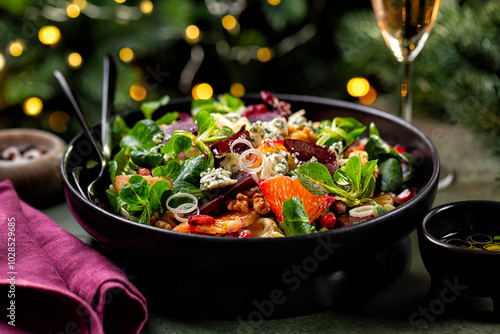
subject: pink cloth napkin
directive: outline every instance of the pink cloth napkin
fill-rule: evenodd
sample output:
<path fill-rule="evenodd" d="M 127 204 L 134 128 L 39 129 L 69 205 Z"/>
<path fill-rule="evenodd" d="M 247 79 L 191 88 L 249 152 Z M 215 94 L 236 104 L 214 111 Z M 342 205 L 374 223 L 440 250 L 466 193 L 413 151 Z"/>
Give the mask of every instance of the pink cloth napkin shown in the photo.
<path fill-rule="evenodd" d="M 0 333 L 126 333 L 139 333 L 147 318 L 147 308 L 145 298 L 129 281 L 123 272 L 107 258 L 65 230 L 47 216 L 20 200 L 10 181 L 0 182 L 0 310 Z"/>

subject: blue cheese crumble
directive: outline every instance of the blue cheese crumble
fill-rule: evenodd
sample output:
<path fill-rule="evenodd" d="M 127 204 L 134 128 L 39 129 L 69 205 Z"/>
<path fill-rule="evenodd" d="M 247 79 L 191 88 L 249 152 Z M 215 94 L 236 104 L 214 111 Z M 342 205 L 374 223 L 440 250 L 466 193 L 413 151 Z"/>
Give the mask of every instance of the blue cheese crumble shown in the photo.
<path fill-rule="evenodd" d="M 288 135 L 288 127 L 286 119 L 282 117 L 278 117 L 269 122 L 261 121 L 256 121 L 248 130 L 252 139 L 253 143 L 255 147 L 259 146 L 264 140 L 275 140 Z"/>
<path fill-rule="evenodd" d="M 210 168 L 205 172 L 203 172 L 199 175 L 201 176 L 200 183 L 200 188 L 202 191 L 209 190 L 235 184 L 238 180 L 230 179 L 231 172 L 219 167 L 220 168 Z"/>

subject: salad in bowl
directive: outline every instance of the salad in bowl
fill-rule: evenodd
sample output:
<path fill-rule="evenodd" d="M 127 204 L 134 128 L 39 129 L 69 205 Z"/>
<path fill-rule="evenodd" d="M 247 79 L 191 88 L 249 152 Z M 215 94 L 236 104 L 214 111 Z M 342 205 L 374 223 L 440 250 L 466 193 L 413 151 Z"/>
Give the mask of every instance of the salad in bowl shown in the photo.
<path fill-rule="evenodd" d="M 272 93 L 263 91 L 259 94 L 263 103 L 247 105 L 241 99 L 225 94 L 209 100 L 193 100 L 190 114 L 174 111 L 168 112 L 155 121 L 152 116 L 157 109 L 168 103 L 168 96 L 161 100 L 144 103 L 141 107 L 144 117 L 130 128 L 119 115 L 115 119 L 113 129 L 116 153 L 109 163 L 110 185 L 106 192 L 110 207 L 115 213 L 138 223 L 189 234 L 244 238 L 272 238 L 317 233 L 356 224 L 384 214 L 414 197 L 417 193 L 410 183 L 415 167 L 415 158 L 400 145 L 391 146 L 380 135 L 376 123 L 364 124 L 351 117 L 340 117 L 314 122 L 307 118 L 307 110 L 294 110 L 292 105 L 275 97 Z"/>

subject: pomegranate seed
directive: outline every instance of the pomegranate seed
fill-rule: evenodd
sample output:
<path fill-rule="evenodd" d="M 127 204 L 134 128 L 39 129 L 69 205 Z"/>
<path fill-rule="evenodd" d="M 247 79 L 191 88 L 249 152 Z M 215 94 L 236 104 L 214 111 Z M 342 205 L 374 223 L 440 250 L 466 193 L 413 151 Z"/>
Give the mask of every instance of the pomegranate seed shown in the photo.
<path fill-rule="evenodd" d="M 146 176 L 150 176 L 151 174 L 151 170 L 147 168 L 143 167 L 142 167 L 138 169 L 137 174 L 139 175 Z"/>
<path fill-rule="evenodd" d="M 394 146 L 394 148 L 397 152 L 402 154 L 407 152 L 406 151 L 401 145 L 400 145 L 398 144 Z"/>
<path fill-rule="evenodd" d="M 411 190 L 407 188 L 407 189 L 404 190 L 396 196 L 396 201 L 398 204 L 402 204 L 406 202 L 412 198 L 416 195 L 416 191 L 412 190 Z"/>
<path fill-rule="evenodd" d="M 333 228 L 335 225 L 337 221 L 337 219 L 334 213 L 327 213 L 321 217 L 321 225 L 326 228 Z"/>
<path fill-rule="evenodd" d="M 247 230 L 243 230 L 239 232 L 238 237 L 241 238 L 251 238 L 252 236 L 252 235 L 251 231 Z"/>

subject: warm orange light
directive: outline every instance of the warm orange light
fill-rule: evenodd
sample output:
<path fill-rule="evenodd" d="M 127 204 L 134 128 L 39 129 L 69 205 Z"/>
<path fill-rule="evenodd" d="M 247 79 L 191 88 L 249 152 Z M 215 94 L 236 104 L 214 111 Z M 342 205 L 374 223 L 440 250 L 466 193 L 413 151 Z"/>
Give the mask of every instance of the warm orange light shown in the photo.
<path fill-rule="evenodd" d="M 195 85 L 192 90 L 192 95 L 193 99 L 199 99 L 206 100 L 212 98 L 213 94 L 213 88 L 207 83 L 201 83 L 196 85 Z"/>
<path fill-rule="evenodd" d="M 67 124 L 69 123 L 70 119 L 69 115 L 66 112 L 62 111 L 55 111 L 50 114 L 49 119 L 49 124 L 52 130 L 56 131 L 57 132 L 63 132 L 67 131 Z"/>
<path fill-rule="evenodd" d="M 275 6 L 279 4 L 280 4 L 281 0 L 267 0 L 267 2 L 271 5 Z"/>
<path fill-rule="evenodd" d="M 237 22 L 236 18 L 232 15 L 227 15 L 223 17 L 222 22 L 223 27 L 227 30 L 231 30 L 235 28 L 237 24 Z"/>
<path fill-rule="evenodd" d="M 191 43 L 195 43 L 199 41 L 200 37 L 200 32 L 199 28 L 195 25 L 191 25 L 187 27 L 185 31 L 185 37 L 187 41 Z"/>
<path fill-rule="evenodd" d="M 372 87 L 370 87 L 368 93 L 363 96 L 359 97 L 359 100 L 361 104 L 368 105 L 372 104 L 376 99 L 377 97 L 377 91 Z"/>
<path fill-rule="evenodd" d="M 233 83 L 230 88 L 230 94 L 236 97 L 240 97 L 244 95 L 245 93 L 245 87 L 240 83 Z"/>
<path fill-rule="evenodd" d="M 259 48 L 256 55 L 258 60 L 262 62 L 266 62 L 270 61 L 273 57 L 274 54 L 272 49 L 268 47 L 262 47 L 260 48 Z"/>
<path fill-rule="evenodd" d="M 60 41 L 61 36 L 61 33 L 59 29 L 55 26 L 43 26 L 39 31 L 38 35 L 40 42 L 46 45 L 53 45 Z"/>
<path fill-rule="evenodd" d="M 153 10 L 154 7 L 152 2 L 148 0 L 143 0 L 142 2 L 141 0 L 139 7 L 142 13 L 146 14 L 150 14 Z"/>
<path fill-rule="evenodd" d="M 1 52 L 0 55 L 0 72 L 5 66 L 5 58 Z"/>
<path fill-rule="evenodd" d="M 80 7 L 76 4 L 74 3 L 67 6 L 66 11 L 67 15 L 71 18 L 75 18 L 79 16 L 80 14 Z"/>
<path fill-rule="evenodd" d="M 347 85 L 347 90 L 350 95 L 354 97 L 359 97 L 363 96 L 367 94 L 370 88 L 370 84 L 369 83 L 365 78 L 357 77 L 355 78 L 350 79 Z"/>
<path fill-rule="evenodd" d="M 147 92 L 145 88 L 140 84 L 135 84 L 131 86 L 129 90 L 129 93 L 132 99 L 133 99 L 136 101 L 141 101 L 145 99 L 147 94 Z"/>
<path fill-rule="evenodd" d="M 26 99 L 23 103 L 23 110 L 26 115 L 33 116 L 39 115 L 43 108 L 43 104 L 41 100 L 37 97 L 33 97 Z"/>
<path fill-rule="evenodd" d="M 131 61 L 132 60 L 134 56 L 134 52 L 129 48 L 127 47 L 123 47 L 119 52 L 119 57 L 122 61 L 126 63 Z"/>
<path fill-rule="evenodd" d="M 74 52 L 69 55 L 67 60 L 70 67 L 74 68 L 75 69 L 80 67 L 82 63 L 82 58 L 80 54 L 76 52 Z"/>
<path fill-rule="evenodd" d="M 17 42 L 12 42 L 9 47 L 9 52 L 12 56 L 17 57 L 18 57 L 23 53 L 24 49 L 23 44 L 22 46 L 21 42 L 15 41 Z"/>
<path fill-rule="evenodd" d="M 80 10 L 84 10 L 85 9 L 87 5 L 87 1 L 85 0 L 73 0 L 73 3 L 78 6 Z"/>

